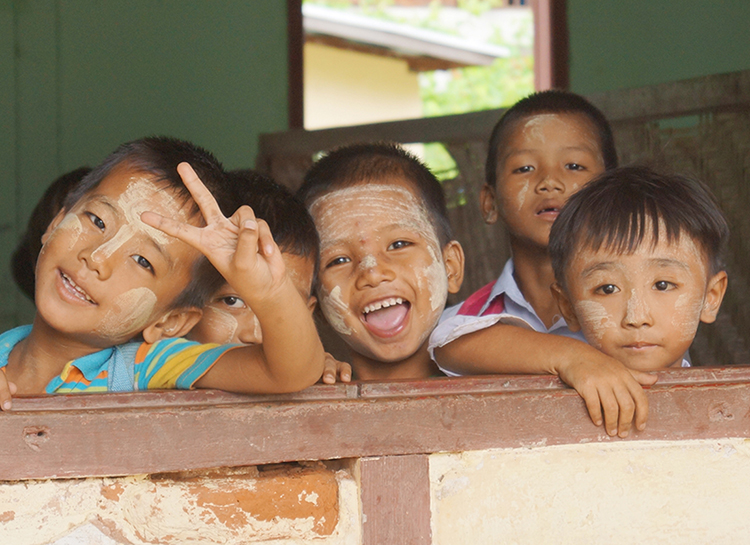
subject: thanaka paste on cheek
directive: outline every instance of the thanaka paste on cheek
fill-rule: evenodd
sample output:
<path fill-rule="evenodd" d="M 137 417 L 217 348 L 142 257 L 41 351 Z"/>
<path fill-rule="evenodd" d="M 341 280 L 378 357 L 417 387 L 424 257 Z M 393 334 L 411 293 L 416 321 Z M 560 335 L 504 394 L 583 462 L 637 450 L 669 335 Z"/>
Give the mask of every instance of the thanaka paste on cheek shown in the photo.
<path fill-rule="evenodd" d="M 105 316 L 102 321 L 96 329 L 96 333 L 106 337 L 112 338 L 124 335 L 132 335 L 142 330 L 148 323 L 157 302 L 156 295 L 149 289 L 145 287 L 132 289 L 117 296 L 112 303 L 112 307 Z"/>
<path fill-rule="evenodd" d="M 686 341 L 693 339 L 697 331 L 704 302 L 702 298 L 691 298 L 689 294 L 685 293 L 679 296 L 675 303 L 671 321 L 672 325 L 680 331 L 680 341 Z"/>
<path fill-rule="evenodd" d="M 324 295 L 321 300 L 321 310 L 329 323 L 340 335 L 351 335 L 352 331 L 345 323 L 344 316 L 348 311 L 348 307 L 343 301 L 341 297 L 341 290 L 340 286 L 335 286 L 328 295 Z"/>
<path fill-rule="evenodd" d="M 232 343 L 235 337 L 238 326 L 238 321 L 231 313 L 213 306 L 207 306 L 204 311 L 205 328 L 212 330 L 212 338 L 202 342 L 215 342 L 218 344 L 228 344 Z"/>
<path fill-rule="evenodd" d="M 580 300 L 575 302 L 574 307 L 576 315 L 584 329 L 584 332 L 590 332 L 594 336 L 596 341 L 601 341 L 607 330 L 617 327 L 616 323 L 603 305 L 595 301 L 585 300 Z M 593 345 L 595 339 L 589 339 L 587 335 L 587 340 Z"/>

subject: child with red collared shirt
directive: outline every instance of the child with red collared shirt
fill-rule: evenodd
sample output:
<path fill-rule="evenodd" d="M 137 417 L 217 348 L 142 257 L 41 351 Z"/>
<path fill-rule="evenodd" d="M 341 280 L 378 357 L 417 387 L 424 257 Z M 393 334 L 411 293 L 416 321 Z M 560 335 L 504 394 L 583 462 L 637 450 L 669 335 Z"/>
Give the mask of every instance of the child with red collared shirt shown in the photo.
<path fill-rule="evenodd" d="M 548 248 L 550 228 L 567 199 L 598 174 L 618 164 L 611 130 L 602 113 L 580 96 L 562 91 L 546 91 L 526 97 L 508 110 L 495 127 L 490 140 L 486 171 L 486 183 L 481 192 L 481 208 L 485 221 L 491 224 L 502 218 L 509 234 L 512 256 L 498 280 L 468 298 L 466 302 L 447 310 L 430 338 L 430 349 L 442 370 L 452 374 L 519 373 L 553 373 L 579 391 L 596 426 L 604 423 L 607 433 L 624 437 L 628 434 L 634 418 L 637 429 L 644 429 L 647 417 L 648 401 L 639 384 L 653 384 L 655 377 L 635 371 L 629 372 L 623 365 L 586 344 L 582 336 L 571 331 L 561 316 L 550 289 L 554 279 Z"/>

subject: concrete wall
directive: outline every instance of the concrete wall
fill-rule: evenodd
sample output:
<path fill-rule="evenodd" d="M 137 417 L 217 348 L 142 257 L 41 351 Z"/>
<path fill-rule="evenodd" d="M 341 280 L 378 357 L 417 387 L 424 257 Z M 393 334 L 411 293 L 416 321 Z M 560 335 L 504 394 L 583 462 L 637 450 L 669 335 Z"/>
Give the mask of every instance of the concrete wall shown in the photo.
<path fill-rule="evenodd" d="M 708 75 L 750 69 L 750 3 L 746 0 L 725 0 L 718 2 L 708 2 L 704 0 L 629 0 L 625 1 L 567 0 L 570 47 L 570 90 L 584 94 L 614 89 L 635 87 Z"/>
<path fill-rule="evenodd" d="M 92 0 L 3 0 L 0 5 L 0 163 L 3 175 L 0 188 L 0 329 L 29 320 L 30 306 L 15 291 L 7 269 L 10 253 L 42 191 L 59 175 L 84 164 L 94 165 L 122 142 L 153 134 L 165 134 L 191 140 L 212 150 L 228 167 L 246 167 L 254 165 L 258 134 L 287 128 L 287 92 L 286 3 L 275 0 L 238 1 L 234 0 L 138 0 L 123 2 Z"/>

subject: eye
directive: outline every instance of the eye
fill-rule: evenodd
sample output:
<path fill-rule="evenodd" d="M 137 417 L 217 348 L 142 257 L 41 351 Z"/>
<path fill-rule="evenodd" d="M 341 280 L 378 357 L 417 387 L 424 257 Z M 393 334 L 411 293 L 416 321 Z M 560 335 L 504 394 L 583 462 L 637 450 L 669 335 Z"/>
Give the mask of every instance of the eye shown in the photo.
<path fill-rule="evenodd" d="M 569 163 L 565 165 L 565 169 L 576 171 L 582 171 L 587 169 L 583 166 L 577 163 Z"/>
<path fill-rule="evenodd" d="M 236 296 L 230 295 L 231 296 L 226 296 L 219 299 L 223 304 L 230 308 L 239 309 L 247 307 L 242 299 Z"/>
<path fill-rule="evenodd" d="M 612 284 L 606 284 L 599 287 L 594 292 L 601 295 L 610 295 L 616 293 L 620 291 L 616 285 Z"/>
<path fill-rule="evenodd" d="M 85 212 L 85 213 L 92 223 L 99 229 L 103 231 L 104 230 L 106 226 L 102 219 L 94 214 L 89 212 Z"/>
<path fill-rule="evenodd" d="M 668 291 L 672 289 L 676 288 L 676 285 L 671 282 L 665 281 L 658 281 L 654 284 L 653 288 L 658 291 Z"/>
<path fill-rule="evenodd" d="M 530 165 L 526 165 L 521 167 L 514 170 L 513 169 L 513 173 L 528 173 L 533 171 L 534 167 Z"/>
<path fill-rule="evenodd" d="M 141 267 L 147 270 L 153 274 L 154 273 L 154 269 L 151 263 L 147 259 L 142 256 L 138 255 L 131 256 L 137 264 Z"/>
<path fill-rule="evenodd" d="M 407 241 L 401 240 L 397 240 L 392 243 L 388 246 L 388 250 L 396 250 L 404 248 L 409 246 L 413 244 L 412 243 Z"/>
<path fill-rule="evenodd" d="M 346 263 L 348 263 L 352 260 L 349 258 L 344 256 L 340 256 L 340 257 L 333 258 L 331 261 L 326 264 L 325 268 L 329 268 L 338 265 Z"/>

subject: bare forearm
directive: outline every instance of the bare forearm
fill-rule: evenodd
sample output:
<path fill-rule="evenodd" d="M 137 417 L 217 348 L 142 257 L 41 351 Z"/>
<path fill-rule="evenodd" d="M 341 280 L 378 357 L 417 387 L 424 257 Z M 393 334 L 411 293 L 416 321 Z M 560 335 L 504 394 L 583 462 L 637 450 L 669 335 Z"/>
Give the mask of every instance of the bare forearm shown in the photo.
<path fill-rule="evenodd" d="M 590 351 L 594 352 L 593 357 L 599 356 L 599 352 L 581 341 L 561 336 L 542 333 L 507 324 L 497 324 L 491 327 L 463 336 L 442 347 L 435 350 L 436 359 L 443 368 L 462 374 L 560 374 L 560 365 L 575 355 L 580 356 Z"/>

